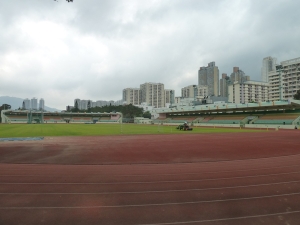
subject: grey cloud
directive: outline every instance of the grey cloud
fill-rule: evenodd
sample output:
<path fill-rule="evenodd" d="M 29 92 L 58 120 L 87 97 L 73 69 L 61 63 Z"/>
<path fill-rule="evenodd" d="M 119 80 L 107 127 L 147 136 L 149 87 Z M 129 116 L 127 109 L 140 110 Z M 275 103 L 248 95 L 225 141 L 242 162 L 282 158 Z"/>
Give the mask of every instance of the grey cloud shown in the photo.
<path fill-rule="evenodd" d="M 218 0 L 202 1 L 195 0 L 143 1 L 75 0 L 72 4 L 62 0 L 58 2 L 34 0 L 20 1 L 1 1 L 0 6 L 0 43 L 0 95 L 30 96 L 41 96 L 57 105 L 47 105 L 58 108 L 72 104 L 75 97 L 97 100 L 117 100 L 121 98 L 122 89 L 129 87 L 136 87 L 145 82 L 160 82 L 165 84 L 165 88 L 175 89 L 176 96 L 180 95 L 180 89 L 185 86 L 198 83 L 197 72 L 200 66 L 206 66 L 210 61 L 215 61 L 221 73 L 231 73 L 234 66 L 238 66 L 254 80 L 260 80 L 261 60 L 267 56 L 277 57 L 279 61 L 300 57 L 300 20 L 298 10 L 300 3 L 290 0 L 273 1 L 267 0 L 263 1 L 255 0 L 236 1 L 230 0 L 222 1 Z M 60 27 L 64 34 L 56 34 L 55 40 L 50 39 L 42 43 L 36 43 L 36 37 L 28 35 L 21 30 L 23 21 L 40 22 L 46 21 Z M 7 56 L 16 55 L 22 62 L 17 70 L 12 62 L 7 63 Z M 7 81 L 6 67 L 9 67 L 16 81 L 3 85 L 2 80 Z M 34 80 L 36 88 L 29 88 Z M 51 99 L 57 96 L 56 101 Z"/>

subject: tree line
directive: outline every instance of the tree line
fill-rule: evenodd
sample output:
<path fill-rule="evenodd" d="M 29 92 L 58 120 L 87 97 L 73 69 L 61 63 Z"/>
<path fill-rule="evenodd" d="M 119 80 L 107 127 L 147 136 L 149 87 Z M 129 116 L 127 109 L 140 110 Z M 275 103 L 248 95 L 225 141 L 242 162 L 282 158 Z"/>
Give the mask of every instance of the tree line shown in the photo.
<path fill-rule="evenodd" d="M 122 113 L 124 118 L 131 118 L 138 117 L 151 118 L 151 114 L 149 111 L 143 112 L 143 109 L 139 107 L 135 106 L 131 104 L 125 105 L 114 106 L 110 104 L 110 105 L 99 107 L 91 107 L 91 103 L 90 105 L 88 101 L 87 110 L 80 110 L 76 101 L 75 104 L 74 108 L 70 109 L 72 108 L 68 106 L 67 111 L 72 112 L 82 112 L 93 113 L 91 112 L 97 113 L 97 112 L 101 113 L 108 112 L 106 113 L 115 112 L 120 112 Z"/>

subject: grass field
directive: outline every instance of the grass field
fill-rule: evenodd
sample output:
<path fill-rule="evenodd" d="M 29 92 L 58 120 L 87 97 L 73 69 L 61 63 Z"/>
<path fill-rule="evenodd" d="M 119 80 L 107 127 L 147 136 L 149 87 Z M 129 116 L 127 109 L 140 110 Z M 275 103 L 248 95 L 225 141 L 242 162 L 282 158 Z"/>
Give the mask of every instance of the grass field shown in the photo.
<path fill-rule="evenodd" d="M 0 138 L 13 137 L 33 137 L 44 136 L 42 137 L 51 136 L 86 136 L 109 135 L 136 134 L 171 134 L 180 133 L 184 134 L 195 133 L 225 133 L 248 132 L 257 132 L 262 130 L 230 128 L 193 128 L 193 131 L 180 131 L 176 129 L 176 126 L 147 125 L 132 124 L 0 124 Z"/>

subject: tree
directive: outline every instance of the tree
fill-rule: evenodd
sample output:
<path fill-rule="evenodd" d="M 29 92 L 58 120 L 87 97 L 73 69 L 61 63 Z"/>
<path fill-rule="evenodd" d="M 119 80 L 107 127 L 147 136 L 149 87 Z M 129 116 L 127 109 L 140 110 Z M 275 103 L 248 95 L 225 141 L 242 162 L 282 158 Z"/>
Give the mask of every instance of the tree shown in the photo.
<path fill-rule="evenodd" d="M 143 113 L 143 117 L 146 118 L 152 119 L 151 118 L 151 113 L 148 111 L 147 111 Z"/>
<path fill-rule="evenodd" d="M 123 115 L 124 118 L 133 118 L 137 116 L 142 116 L 143 113 L 143 109 L 135 106 L 131 104 L 127 105 L 126 105 L 122 107 L 121 111 Z"/>
<path fill-rule="evenodd" d="M 294 96 L 294 99 L 299 100 L 300 100 L 300 90 L 298 90 Z"/>
<path fill-rule="evenodd" d="M 91 101 L 89 100 L 87 104 L 88 113 L 89 112 L 91 112 Z"/>
<path fill-rule="evenodd" d="M 78 101 L 75 101 L 74 110 L 72 111 L 76 112 L 79 112 Z"/>

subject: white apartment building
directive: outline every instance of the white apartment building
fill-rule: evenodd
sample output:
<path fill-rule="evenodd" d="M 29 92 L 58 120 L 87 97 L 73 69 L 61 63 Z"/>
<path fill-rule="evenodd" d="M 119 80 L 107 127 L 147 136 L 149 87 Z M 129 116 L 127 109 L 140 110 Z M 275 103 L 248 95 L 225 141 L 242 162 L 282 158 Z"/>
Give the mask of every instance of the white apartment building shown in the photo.
<path fill-rule="evenodd" d="M 228 85 L 228 95 L 229 93 L 228 101 L 232 103 L 245 103 L 258 102 L 262 102 L 270 100 L 269 97 L 269 83 L 264 82 L 252 81 L 246 81 L 242 83 L 238 83 L 237 81 L 233 83 Z"/>
<path fill-rule="evenodd" d="M 78 109 L 81 110 L 87 110 L 89 105 L 89 107 L 93 107 L 92 101 L 91 100 L 87 100 L 75 99 L 74 102 L 74 107 L 75 109 L 77 104 Z"/>
<path fill-rule="evenodd" d="M 153 106 L 156 108 L 161 108 L 165 106 L 165 99 L 164 95 L 165 93 L 164 88 L 164 84 L 160 83 L 145 83 L 140 85 L 141 97 L 141 102 L 145 102 L 149 105 Z"/>
<path fill-rule="evenodd" d="M 44 110 L 45 104 L 45 102 L 43 98 L 42 97 L 39 101 L 39 110 Z"/>
<path fill-rule="evenodd" d="M 122 96 L 123 94 L 122 100 L 127 102 L 126 103 L 126 104 L 139 105 L 141 104 L 141 97 L 140 92 L 141 92 L 139 88 L 125 88 L 124 90 L 123 88 L 123 92 Z"/>
<path fill-rule="evenodd" d="M 27 98 L 23 100 L 22 107 L 24 110 L 29 110 L 30 108 L 30 100 Z"/>
<path fill-rule="evenodd" d="M 285 100 L 292 99 L 294 95 L 300 88 L 300 58 L 297 58 L 293 59 L 281 62 L 281 64 L 277 66 L 275 71 L 268 72 L 270 86 L 270 90 L 269 92 L 270 96 L 270 100 L 274 101 L 279 100 Z"/>
<path fill-rule="evenodd" d="M 165 100 L 164 98 L 165 106 L 169 103 L 169 104 L 173 104 L 174 102 L 175 90 L 170 89 L 166 89 L 164 90 L 165 94 L 164 92 Z"/>
<path fill-rule="evenodd" d="M 38 109 L 38 105 L 37 100 L 36 98 L 32 98 L 30 102 L 31 106 L 32 111 L 33 110 L 37 110 Z"/>
<path fill-rule="evenodd" d="M 203 97 L 208 95 L 208 86 L 200 85 L 190 85 L 181 89 L 181 97 L 186 98 L 194 98 L 196 97 L 197 99 L 200 98 L 202 99 L 205 98 Z"/>
<path fill-rule="evenodd" d="M 262 62 L 261 74 L 261 78 L 263 82 L 269 82 L 268 76 L 269 72 L 274 71 L 277 69 L 275 68 L 277 59 L 275 58 L 273 58 L 269 56 L 269 57 L 264 58 Z"/>

